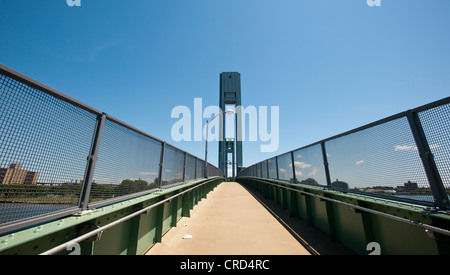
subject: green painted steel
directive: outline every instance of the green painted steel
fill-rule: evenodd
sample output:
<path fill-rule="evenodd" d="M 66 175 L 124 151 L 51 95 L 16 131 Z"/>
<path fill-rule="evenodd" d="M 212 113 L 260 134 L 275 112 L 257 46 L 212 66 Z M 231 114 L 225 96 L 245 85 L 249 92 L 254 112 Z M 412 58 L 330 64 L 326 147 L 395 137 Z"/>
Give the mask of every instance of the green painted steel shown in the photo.
<path fill-rule="evenodd" d="M 171 227 L 175 227 L 179 219 L 184 216 L 188 216 L 191 209 L 203 198 L 219 184 L 223 182 L 224 178 L 218 177 L 190 182 L 143 196 L 106 206 L 78 215 L 74 215 L 19 231 L 8 233 L 0 237 L 0 255 L 37 255 L 74 239 L 93 230 L 106 225 L 144 209 L 156 203 L 194 187 L 198 187 L 150 210 L 146 213 L 134 217 L 104 231 L 100 236 L 94 237 L 80 243 L 81 255 L 139 255 L 144 253 L 154 244 L 161 241 L 162 237 Z M 58 254 L 70 254 L 73 250 L 69 249 Z"/>
<path fill-rule="evenodd" d="M 448 232 L 450 228 L 450 215 L 423 206 L 363 195 L 332 190 L 319 186 L 289 183 L 285 181 L 246 177 L 239 177 L 237 181 L 254 189 L 288 209 L 291 216 L 297 216 L 312 226 L 327 234 L 331 239 L 341 243 L 358 254 L 366 255 L 372 252 L 367 245 L 374 242 L 379 244 L 381 255 L 406 255 L 415 254 L 423 255 L 450 254 L 450 236 L 417 226 L 421 224 L 443 229 Z M 290 192 L 290 196 L 280 196 L 286 192 Z M 360 207 L 370 210 L 364 212 Z M 404 222 L 403 219 L 412 222 L 410 223 Z M 403 221 L 393 219 L 397 217 Z M 290 200 L 285 203 L 283 199 Z"/>
<path fill-rule="evenodd" d="M 450 238 L 437 232 L 433 233 L 415 225 L 406 223 L 387 217 L 363 211 L 349 206 L 361 207 L 409 220 L 413 222 L 446 229 L 450 228 L 450 216 L 428 209 L 423 206 L 403 203 L 373 197 L 330 190 L 322 187 L 299 184 L 291 184 L 283 181 L 249 178 L 238 178 L 238 181 L 260 192 L 266 197 L 276 201 L 285 208 L 293 216 L 297 216 L 316 228 L 329 235 L 331 239 L 339 242 L 359 254 L 369 254 L 368 244 L 374 242 L 380 244 L 381 254 L 450 254 Z M 75 215 L 37 226 L 0 236 L 0 255 L 30 255 L 39 254 L 97 228 L 108 224 L 205 182 L 207 180 L 200 180 L 122 202 L 106 206 L 79 216 Z M 81 243 L 81 255 L 130 255 L 143 254 L 154 244 L 161 241 L 162 237 L 183 216 L 189 216 L 190 210 L 224 179 L 218 178 L 209 183 L 173 199 L 144 213 L 103 232 L 99 239 L 95 237 Z M 72 250 L 65 250 L 59 254 L 69 254 Z M 277 185 L 268 185 L 263 182 L 269 182 Z M 335 203 L 336 200 L 345 204 Z M 288 190 L 281 187 L 292 188 Z"/>

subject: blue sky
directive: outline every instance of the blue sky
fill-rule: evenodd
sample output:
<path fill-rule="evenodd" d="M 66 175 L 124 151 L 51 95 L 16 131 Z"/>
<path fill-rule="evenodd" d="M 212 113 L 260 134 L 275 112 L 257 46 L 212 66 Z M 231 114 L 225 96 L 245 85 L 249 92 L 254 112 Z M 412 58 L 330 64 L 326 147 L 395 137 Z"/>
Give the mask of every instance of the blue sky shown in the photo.
<path fill-rule="evenodd" d="M 132 0 L 81 0 L 82 7 L 68 7 L 65 0 L 32 1 L 28 0 L 1 0 L 0 5 L 0 59 L 1 63 L 197 156 L 204 157 L 204 142 L 173 142 L 171 136 L 171 129 L 176 120 L 171 118 L 171 110 L 179 104 L 193 108 L 195 98 L 202 98 L 204 107 L 219 104 L 219 73 L 227 71 L 241 72 L 243 106 L 280 106 L 280 145 L 277 152 L 261 153 L 258 142 L 245 142 L 244 147 L 244 165 L 248 165 L 363 125 L 399 112 L 450 96 L 450 16 L 450 2 L 446 0 L 382 0 L 381 7 L 369 7 L 364 0 L 240 0 L 219 1 L 215 0 Z M 208 160 L 217 165 L 217 143 L 211 143 Z"/>

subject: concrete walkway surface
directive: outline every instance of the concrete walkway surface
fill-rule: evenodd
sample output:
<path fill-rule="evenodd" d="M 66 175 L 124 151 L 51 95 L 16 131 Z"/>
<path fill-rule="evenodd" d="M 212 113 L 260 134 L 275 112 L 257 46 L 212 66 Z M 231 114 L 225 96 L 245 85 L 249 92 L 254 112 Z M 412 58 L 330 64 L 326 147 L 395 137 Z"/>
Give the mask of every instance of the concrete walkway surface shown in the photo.
<path fill-rule="evenodd" d="M 301 255 L 320 254 L 299 236 L 286 229 L 286 224 L 280 223 L 279 219 L 264 207 L 264 204 L 237 182 L 224 182 L 208 194 L 207 198 L 199 202 L 191 212 L 191 218 L 181 218 L 178 222 L 177 227 L 170 229 L 164 236 L 161 243 L 156 243 L 145 255 Z M 326 238 L 324 234 L 320 238 Z"/>

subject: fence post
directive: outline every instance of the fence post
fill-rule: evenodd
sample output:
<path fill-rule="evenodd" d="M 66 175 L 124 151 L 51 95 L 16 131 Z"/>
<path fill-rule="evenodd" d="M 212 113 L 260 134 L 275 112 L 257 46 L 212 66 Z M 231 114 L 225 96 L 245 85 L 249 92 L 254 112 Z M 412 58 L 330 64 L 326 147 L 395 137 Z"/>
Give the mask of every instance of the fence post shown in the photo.
<path fill-rule="evenodd" d="M 186 168 L 187 154 L 188 153 L 184 152 L 184 157 L 183 172 L 183 180 L 181 181 L 185 182 L 186 177 L 185 176 L 186 172 Z"/>
<path fill-rule="evenodd" d="M 194 180 L 198 179 L 197 178 L 197 157 L 195 157 L 195 163 L 194 167 L 195 165 L 194 172 Z"/>
<path fill-rule="evenodd" d="M 88 206 L 93 177 L 94 175 L 96 162 L 98 158 L 98 153 L 99 147 L 104 125 L 107 115 L 103 113 L 97 117 L 97 121 L 93 139 L 91 146 L 90 153 L 87 159 L 88 160 L 84 178 L 82 190 L 80 195 L 79 206 L 83 212 L 86 210 Z"/>
<path fill-rule="evenodd" d="M 321 147 L 322 151 L 323 159 L 324 168 L 326 177 L 327 185 L 328 188 L 331 188 L 331 180 L 329 170 L 329 164 L 327 159 L 327 155 L 325 146 L 325 142 L 321 142 Z"/>
<path fill-rule="evenodd" d="M 291 159 L 293 174 L 293 183 L 297 183 L 296 174 L 295 167 L 294 154 L 292 150 L 291 153 Z"/>
<path fill-rule="evenodd" d="M 278 157 L 279 156 L 275 157 L 276 164 L 276 168 L 277 180 L 279 180 L 279 176 L 278 163 Z"/>
<path fill-rule="evenodd" d="M 432 154 L 419 118 L 417 113 L 410 110 L 405 113 L 407 118 L 421 159 L 428 179 L 432 193 L 435 199 L 436 206 L 443 210 L 449 210 L 449 205 L 448 196 L 439 173 Z"/>
<path fill-rule="evenodd" d="M 162 189 L 162 183 L 163 165 L 164 160 L 165 146 L 165 142 L 162 142 L 161 145 L 161 151 L 159 167 L 158 175 L 159 181 L 159 188 Z"/>

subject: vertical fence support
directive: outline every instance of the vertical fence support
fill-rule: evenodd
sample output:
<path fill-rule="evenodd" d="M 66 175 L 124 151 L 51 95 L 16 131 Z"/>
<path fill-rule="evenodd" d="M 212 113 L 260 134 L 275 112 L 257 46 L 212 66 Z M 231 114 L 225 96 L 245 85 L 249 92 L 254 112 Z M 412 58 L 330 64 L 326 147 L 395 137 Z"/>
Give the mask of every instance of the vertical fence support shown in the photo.
<path fill-rule="evenodd" d="M 172 206 L 171 209 L 171 221 L 170 226 L 172 227 L 176 227 L 178 218 L 178 211 L 180 198 L 178 197 L 171 201 Z"/>
<path fill-rule="evenodd" d="M 327 155 L 326 151 L 325 142 L 321 142 L 321 146 L 323 158 L 324 169 L 326 177 L 327 185 L 328 188 L 332 187 L 331 186 L 331 180 L 329 170 L 329 164 L 327 159 Z"/>
<path fill-rule="evenodd" d="M 142 214 L 135 217 L 130 220 L 130 232 L 128 244 L 127 255 L 137 255 L 138 251 L 139 242 L 139 238 L 140 234 L 139 235 L 141 220 Z"/>
<path fill-rule="evenodd" d="M 276 170 L 277 178 L 275 179 L 279 180 L 279 172 L 278 168 L 279 170 L 278 165 L 278 157 L 279 156 L 275 157 L 276 165 Z"/>
<path fill-rule="evenodd" d="M 297 183 L 296 174 L 295 168 L 294 155 L 293 151 L 291 151 L 291 161 L 292 165 L 293 179 L 293 183 Z"/>
<path fill-rule="evenodd" d="M 183 177 L 182 181 L 185 182 L 186 176 L 185 178 L 186 172 L 186 164 L 187 158 L 187 154 L 185 151 L 184 155 L 184 159 L 183 170 Z"/>
<path fill-rule="evenodd" d="M 104 125 L 107 115 L 103 113 L 97 117 L 97 121 L 93 139 L 91 146 L 90 153 L 87 159 L 88 160 L 83 183 L 82 191 L 80 195 L 79 206 L 81 208 L 81 212 L 87 210 L 92 184 L 93 177 L 94 175 L 96 162 L 98 158 L 98 154 L 100 142 L 103 130 Z"/>
<path fill-rule="evenodd" d="M 164 160 L 165 146 L 165 142 L 162 142 L 161 145 L 161 151 L 159 167 L 158 176 L 159 182 L 158 184 L 160 189 L 162 189 L 162 183 L 163 165 Z"/>
<path fill-rule="evenodd" d="M 266 160 L 264 161 L 266 169 L 266 174 L 265 178 L 267 178 L 268 180 L 269 176 L 268 161 L 269 160 Z"/>
<path fill-rule="evenodd" d="M 313 216 L 312 205 L 313 201 L 312 201 L 314 198 L 308 195 L 301 194 L 301 196 L 304 196 L 305 201 L 306 219 L 309 226 L 313 226 L 314 225 Z"/>
<path fill-rule="evenodd" d="M 155 243 L 161 243 L 162 239 L 163 232 L 164 214 L 164 209 L 165 205 L 163 203 L 155 208 L 156 221 L 155 230 L 155 240 L 154 238 Z M 164 195 L 162 199 L 162 200 L 165 199 Z"/>
<path fill-rule="evenodd" d="M 432 193 L 434 197 L 436 206 L 441 210 L 447 210 L 450 208 L 449 205 L 448 195 L 447 194 L 441 178 L 434 160 L 434 157 L 432 153 L 428 143 L 423 129 L 419 118 L 417 113 L 410 110 L 406 112 L 406 116 L 408 120 L 421 159 L 428 179 Z"/>
<path fill-rule="evenodd" d="M 333 203 L 329 201 L 325 201 L 326 213 L 327 217 L 327 221 L 330 237 L 331 240 L 333 241 L 337 239 L 336 227 L 336 223 L 333 208 Z M 326 197 L 328 196 L 326 195 L 325 195 Z"/>
<path fill-rule="evenodd" d="M 297 197 L 297 193 L 293 191 L 289 191 L 289 216 L 292 217 L 297 216 L 298 214 Z"/>
<path fill-rule="evenodd" d="M 195 161 L 194 176 L 195 181 L 197 178 L 197 157 L 195 157 Z"/>
<path fill-rule="evenodd" d="M 182 202 L 181 201 L 182 207 L 182 217 L 190 217 L 190 206 L 189 202 L 190 198 L 190 193 L 185 193 L 187 194 L 183 194 L 181 198 Z"/>

